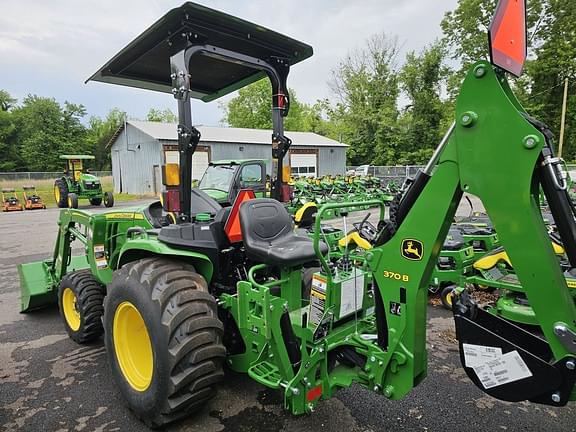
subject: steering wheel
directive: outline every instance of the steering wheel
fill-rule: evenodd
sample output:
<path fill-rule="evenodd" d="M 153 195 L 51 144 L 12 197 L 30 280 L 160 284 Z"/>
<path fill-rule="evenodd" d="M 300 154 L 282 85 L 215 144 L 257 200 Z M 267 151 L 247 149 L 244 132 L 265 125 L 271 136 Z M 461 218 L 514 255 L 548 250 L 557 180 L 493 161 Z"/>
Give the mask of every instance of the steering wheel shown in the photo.
<path fill-rule="evenodd" d="M 370 222 L 368 220 L 372 213 L 367 213 L 367 214 L 360 223 L 353 223 L 354 228 L 359 234 L 363 238 L 371 243 L 374 241 L 378 232 L 377 228 Z"/>

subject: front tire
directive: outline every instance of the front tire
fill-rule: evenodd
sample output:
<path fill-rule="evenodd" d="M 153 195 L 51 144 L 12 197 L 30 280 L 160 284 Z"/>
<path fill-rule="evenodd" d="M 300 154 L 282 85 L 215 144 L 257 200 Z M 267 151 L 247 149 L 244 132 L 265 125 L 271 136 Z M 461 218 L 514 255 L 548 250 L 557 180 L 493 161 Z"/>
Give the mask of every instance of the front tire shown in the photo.
<path fill-rule="evenodd" d="M 449 285 L 442 289 L 441 294 L 440 292 L 440 297 L 442 304 L 446 309 L 451 310 L 452 310 L 453 301 L 454 293 L 456 286 L 454 285 Z"/>
<path fill-rule="evenodd" d="M 102 202 L 102 197 L 94 197 L 89 199 L 91 205 L 98 206 L 100 206 Z"/>
<path fill-rule="evenodd" d="M 105 192 L 104 195 L 104 203 L 105 207 L 109 207 L 107 208 L 113 207 L 114 203 L 114 198 L 112 192 Z"/>
<path fill-rule="evenodd" d="M 68 196 L 68 207 L 70 208 L 77 209 L 79 204 L 78 203 L 78 196 L 74 193 L 69 193 Z"/>
<path fill-rule="evenodd" d="M 71 339 L 80 344 L 86 343 L 96 339 L 103 333 L 102 318 L 104 310 L 103 307 L 103 302 L 105 294 L 105 289 L 92 275 L 89 270 L 82 270 L 66 274 L 61 281 L 58 292 L 58 301 L 60 313 L 64 323 L 67 332 Z"/>
<path fill-rule="evenodd" d="M 208 292 L 206 281 L 196 273 L 191 265 L 163 258 L 146 258 L 126 265 L 115 272 L 106 297 L 104 318 L 105 338 L 108 359 L 115 381 L 129 406 L 142 421 L 153 427 L 158 427 L 189 415 L 197 410 L 216 394 L 215 384 L 223 379 L 223 362 L 226 352 L 222 342 L 223 326 L 218 318 L 216 301 Z"/>

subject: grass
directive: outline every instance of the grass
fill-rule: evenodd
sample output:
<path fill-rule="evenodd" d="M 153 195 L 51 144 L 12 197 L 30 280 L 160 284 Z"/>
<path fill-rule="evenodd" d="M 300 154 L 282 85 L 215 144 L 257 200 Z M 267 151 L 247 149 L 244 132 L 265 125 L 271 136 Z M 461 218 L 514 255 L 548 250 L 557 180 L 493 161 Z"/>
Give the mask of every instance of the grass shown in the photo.
<path fill-rule="evenodd" d="M 55 202 L 53 190 L 54 184 L 54 180 L 38 180 L 34 181 L 26 180 L 16 180 L 14 181 L 0 181 L 0 188 L 13 188 L 15 189 L 19 199 L 23 202 L 23 186 L 28 185 L 34 185 L 38 194 L 48 208 L 52 208 L 57 207 Z M 140 199 L 152 198 L 152 195 L 120 194 L 114 193 L 114 202 L 123 202 L 132 201 Z M 113 191 L 113 185 L 112 176 L 100 178 L 102 185 L 104 191 Z M 80 208 L 90 203 L 89 200 L 79 200 Z"/>

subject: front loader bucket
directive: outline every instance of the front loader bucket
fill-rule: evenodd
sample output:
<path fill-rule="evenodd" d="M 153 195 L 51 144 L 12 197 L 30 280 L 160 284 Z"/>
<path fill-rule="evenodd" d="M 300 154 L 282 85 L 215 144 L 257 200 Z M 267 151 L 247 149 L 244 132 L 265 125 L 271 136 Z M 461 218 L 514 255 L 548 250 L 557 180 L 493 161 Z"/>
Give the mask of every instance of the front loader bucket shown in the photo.
<path fill-rule="evenodd" d="M 57 303 L 57 285 L 54 280 L 52 270 L 52 260 L 17 265 L 20 277 L 21 295 L 21 312 L 25 312 Z"/>

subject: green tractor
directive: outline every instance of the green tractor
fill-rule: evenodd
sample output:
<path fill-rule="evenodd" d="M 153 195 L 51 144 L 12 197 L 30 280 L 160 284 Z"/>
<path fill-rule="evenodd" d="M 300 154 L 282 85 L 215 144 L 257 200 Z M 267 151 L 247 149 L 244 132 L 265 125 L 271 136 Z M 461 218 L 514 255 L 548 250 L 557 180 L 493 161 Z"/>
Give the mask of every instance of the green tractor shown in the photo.
<path fill-rule="evenodd" d="M 144 207 L 96 214 L 72 209 L 61 211 L 54 255 L 50 260 L 20 265 L 23 311 L 58 302 L 65 327 L 72 339 L 83 344 L 103 334 L 112 377 L 131 410 L 148 425 L 160 426 L 197 412 L 215 393 L 227 367 L 283 394 L 284 407 L 294 415 L 312 413 L 319 402 L 354 384 L 394 401 L 403 398 L 427 376 L 426 312 L 428 284 L 441 247 L 465 190 L 481 198 L 533 307 L 543 335 L 538 337 L 478 307 L 464 291 L 454 297 L 453 313 L 462 364 L 467 375 L 480 390 L 501 400 L 563 406 L 576 398 L 576 311 L 540 214 L 535 183 L 541 183 L 551 209 L 570 260 L 576 268 L 576 225 L 567 193 L 555 187 L 560 175 L 548 133 L 524 111 L 507 82 L 506 71 L 519 75 L 525 58 L 525 12 L 523 1 L 501 0 L 490 33 L 493 59 L 473 64 L 462 85 L 455 107 L 455 120 L 424 169 L 418 173 L 399 204 L 393 221 L 385 221 L 383 201 L 330 203 L 318 208 L 313 239 L 297 234 L 284 204 L 283 159 L 291 144 L 282 127 L 289 108 L 287 78 L 290 67 L 312 55 L 312 47 L 262 27 L 190 2 L 172 10 L 97 71 L 90 80 L 172 93 L 178 102 L 180 163 L 163 169 L 163 200 Z M 211 101 L 264 77 L 270 78 L 273 128 L 272 143 L 275 178 L 271 198 L 255 198 L 253 190 L 240 190 L 232 206 L 222 206 L 200 189 L 191 189 L 191 161 L 201 134 L 192 126 L 190 97 Z M 360 206 L 381 206 L 380 219 L 372 248 L 356 258 L 347 247 L 330 250 L 322 240 L 321 213 Z M 72 241 L 83 242 L 85 255 L 72 257 Z"/>
<path fill-rule="evenodd" d="M 79 199 L 88 199 L 91 205 L 98 206 L 103 202 L 106 207 L 112 207 L 114 204 L 114 198 L 112 192 L 104 192 L 99 178 L 89 173 L 89 170 L 84 167 L 84 160 L 93 160 L 96 158 L 91 155 L 61 155 L 60 158 L 66 160 L 66 168 L 64 172 L 64 176 L 54 181 L 54 198 L 56 203 L 59 208 L 78 208 L 78 203 Z"/>

